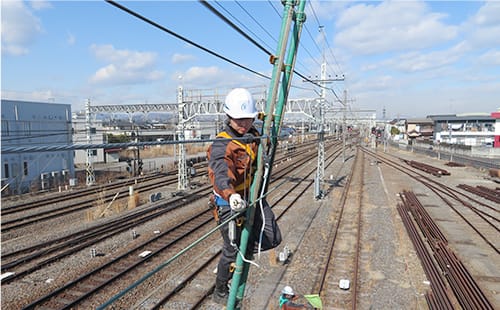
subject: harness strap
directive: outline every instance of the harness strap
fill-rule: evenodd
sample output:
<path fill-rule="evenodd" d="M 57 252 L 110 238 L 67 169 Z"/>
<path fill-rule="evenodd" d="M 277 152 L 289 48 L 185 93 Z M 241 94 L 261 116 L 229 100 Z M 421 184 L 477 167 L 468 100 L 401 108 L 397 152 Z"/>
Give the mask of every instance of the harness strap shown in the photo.
<path fill-rule="evenodd" d="M 233 139 L 232 142 L 233 142 L 244 148 L 247 153 L 251 157 L 252 161 L 254 161 L 256 156 L 251 147 L 251 146 L 245 143 L 243 143 L 240 141 L 236 140 L 225 131 L 222 131 L 216 136 L 222 138 Z"/>
<path fill-rule="evenodd" d="M 251 157 L 253 163 L 253 160 L 254 162 L 256 156 L 250 145 L 234 139 L 234 137 L 230 136 L 226 131 L 222 131 L 216 136 L 220 138 L 232 139 L 232 143 L 233 142 L 245 149 L 246 153 Z M 246 188 L 250 187 L 252 180 L 252 175 L 249 174 L 244 183 L 240 184 L 239 185 L 235 187 L 235 191 L 240 191 Z"/>

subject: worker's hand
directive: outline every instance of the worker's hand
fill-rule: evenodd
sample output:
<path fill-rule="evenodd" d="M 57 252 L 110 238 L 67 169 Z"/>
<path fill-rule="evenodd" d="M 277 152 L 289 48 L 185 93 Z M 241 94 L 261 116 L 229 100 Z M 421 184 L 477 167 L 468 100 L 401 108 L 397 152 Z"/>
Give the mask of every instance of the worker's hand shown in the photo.
<path fill-rule="evenodd" d="M 229 201 L 231 209 L 236 212 L 240 212 L 246 209 L 246 202 L 241 198 L 240 194 L 233 194 L 229 196 Z"/>

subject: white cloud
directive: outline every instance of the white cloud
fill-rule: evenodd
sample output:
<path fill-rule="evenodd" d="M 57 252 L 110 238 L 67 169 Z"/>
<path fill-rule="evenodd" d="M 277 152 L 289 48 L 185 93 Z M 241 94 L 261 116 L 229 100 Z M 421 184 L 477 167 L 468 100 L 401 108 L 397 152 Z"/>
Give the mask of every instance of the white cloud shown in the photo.
<path fill-rule="evenodd" d="M 383 52 L 408 50 L 425 48 L 454 39 L 458 33 L 458 27 L 446 25 L 440 21 L 447 16 L 443 14 L 431 13 L 424 2 L 390 1 L 372 5 L 359 4 L 346 9 L 339 18 L 336 24 L 339 33 L 334 38 L 336 45 L 358 54 L 370 54 Z"/>
<path fill-rule="evenodd" d="M 193 85 L 202 85 L 204 86 L 212 84 L 213 86 L 214 81 L 219 81 L 223 80 L 224 73 L 219 68 L 215 66 L 207 67 L 202 67 L 196 66 L 190 68 L 181 74 L 183 83 L 187 83 Z"/>
<path fill-rule="evenodd" d="M 435 69 L 458 62 L 464 53 L 464 44 L 461 43 L 447 50 L 435 51 L 427 53 L 421 53 L 413 52 L 400 55 L 396 58 L 389 60 L 386 64 L 404 72 L 415 72 Z"/>
<path fill-rule="evenodd" d="M 330 20 L 334 18 L 338 13 L 343 8 L 349 4 L 349 1 L 327 1 L 314 0 L 308 1 L 311 5 L 306 5 L 305 10 L 306 15 L 309 21 L 313 18 L 317 18 L 321 20 Z M 307 22 L 306 25 L 307 25 L 311 22 Z"/>
<path fill-rule="evenodd" d="M 204 67 L 194 66 L 183 72 L 178 71 L 170 76 L 171 80 L 181 84 L 186 88 L 211 88 L 209 89 L 218 88 L 225 88 L 238 87 L 252 85 L 259 85 L 259 79 L 251 75 L 237 71 L 227 71 L 215 66 Z M 179 76 L 183 79 L 179 82 Z"/>
<path fill-rule="evenodd" d="M 68 32 L 67 35 L 67 39 L 66 41 L 68 45 L 73 46 L 76 42 L 76 38 L 73 34 Z"/>
<path fill-rule="evenodd" d="M 24 55 L 29 53 L 29 47 L 43 31 L 42 28 L 41 21 L 35 16 L 32 13 L 23 1 L 1 1 L 1 9 L 2 13 L 1 24 L 1 36 L 2 54 L 17 56 Z"/>
<path fill-rule="evenodd" d="M 188 54 L 184 54 L 174 53 L 176 54 L 172 55 L 171 62 L 174 64 L 178 64 L 183 63 L 194 60 L 197 58 L 193 55 Z"/>
<path fill-rule="evenodd" d="M 463 30 L 470 45 L 477 48 L 490 47 L 495 47 L 500 45 L 500 2 L 496 1 L 491 1 L 486 3 L 478 10 L 479 11 L 463 24 Z"/>
<path fill-rule="evenodd" d="M 34 10 L 40 10 L 50 8 L 52 8 L 52 4 L 48 1 L 40 0 L 34 0 L 36 1 L 31 1 L 29 2 L 31 6 Z"/>
<path fill-rule="evenodd" d="M 476 15 L 471 18 L 474 23 L 479 26 L 498 26 L 500 23 L 500 2 L 496 1 L 487 1 L 484 6 L 479 9 Z"/>
<path fill-rule="evenodd" d="M 483 65 L 487 65 L 500 66 L 500 50 L 490 50 L 478 57 L 478 63 Z"/>
<path fill-rule="evenodd" d="M 164 78 L 164 73 L 154 69 L 156 64 L 157 54 L 149 52 L 141 52 L 126 50 L 120 50 L 116 49 L 111 45 L 94 45 L 89 48 L 92 52 L 98 60 L 111 63 L 101 68 L 90 78 L 90 83 L 100 83 L 108 85 L 135 84 L 140 84 L 146 82 L 158 80 Z"/>

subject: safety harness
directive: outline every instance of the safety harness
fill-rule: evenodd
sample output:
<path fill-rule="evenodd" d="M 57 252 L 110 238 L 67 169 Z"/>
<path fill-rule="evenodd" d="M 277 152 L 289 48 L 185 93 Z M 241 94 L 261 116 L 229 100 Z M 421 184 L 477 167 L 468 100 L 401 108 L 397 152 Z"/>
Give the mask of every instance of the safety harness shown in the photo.
<path fill-rule="evenodd" d="M 221 197 L 215 194 L 215 192 L 209 196 L 209 206 L 213 212 L 214 218 L 218 223 L 219 219 L 219 207 L 229 207 L 229 202 L 225 200 Z M 250 145 L 243 143 L 240 141 L 236 140 L 225 131 L 221 131 L 217 136 L 217 138 L 222 138 L 231 139 L 231 141 L 242 147 L 251 158 L 253 163 L 256 156 Z M 249 173 L 247 177 L 243 183 L 235 187 L 235 191 L 240 191 L 250 186 L 252 181 L 252 173 Z M 237 218 L 237 225 L 240 226 L 242 225 L 242 218 Z"/>
<path fill-rule="evenodd" d="M 238 140 L 236 140 L 225 131 L 221 131 L 217 136 L 219 138 L 233 139 L 231 141 L 242 147 L 251 158 L 253 163 L 255 159 L 256 155 L 249 144 L 244 143 Z M 250 187 L 252 180 L 252 173 L 248 173 L 247 177 L 243 183 L 235 187 L 235 191 L 240 191 L 246 188 Z"/>

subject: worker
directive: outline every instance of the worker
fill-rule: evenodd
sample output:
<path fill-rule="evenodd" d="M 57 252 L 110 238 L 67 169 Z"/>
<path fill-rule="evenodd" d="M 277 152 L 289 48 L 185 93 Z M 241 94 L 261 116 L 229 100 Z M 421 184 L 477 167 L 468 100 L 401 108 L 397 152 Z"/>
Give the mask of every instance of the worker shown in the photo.
<path fill-rule="evenodd" d="M 208 175 L 213 187 L 212 203 L 214 208 L 214 215 L 219 225 L 238 213 L 237 218 L 221 226 L 220 230 L 223 240 L 222 254 L 216 269 L 217 271 L 213 301 L 222 304 L 226 304 L 229 293 L 228 283 L 231 278 L 239 248 L 239 244 L 242 228 L 244 227 L 245 213 L 248 203 L 249 190 L 256 167 L 256 156 L 260 140 L 258 131 L 254 126 L 254 122 L 257 112 L 254 101 L 249 91 L 243 88 L 235 88 L 226 97 L 223 109 L 227 116 L 225 123 L 224 130 L 217 135 L 217 139 L 210 145 L 207 151 L 207 157 L 209 162 Z M 263 199 L 256 203 L 253 230 L 249 237 L 245 259 L 250 259 L 256 250 L 266 250 L 277 247 L 281 241 L 281 234 L 274 215 L 269 205 Z"/>
<path fill-rule="evenodd" d="M 298 298 L 298 297 L 290 286 L 286 286 L 282 289 L 279 301 L 279 309 L 284 310 L 306 309 L 314 309 L 311 305 L 307 304 L 301 304 L 293 302 Z"/>

